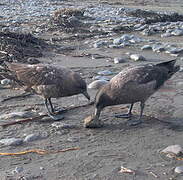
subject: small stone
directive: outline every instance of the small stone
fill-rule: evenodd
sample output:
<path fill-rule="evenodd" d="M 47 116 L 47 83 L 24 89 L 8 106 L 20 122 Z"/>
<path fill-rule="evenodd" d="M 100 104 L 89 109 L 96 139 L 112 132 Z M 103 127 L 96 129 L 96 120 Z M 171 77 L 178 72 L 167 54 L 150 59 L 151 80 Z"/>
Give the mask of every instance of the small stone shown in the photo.
<path fill-rule="evenodd" d="M 131 56 L 130 54 L 130 59 L 134 60 L 135 61 L 145 61 L 146 60 L 142 55 L 136 54 L 132 54 Z"/>
<path fill-rule="evenodd" d="M 38 59 L 30 57 L 30 58 L 27 59 L 27 62 L 30 64 L 37 64 L 41 62 L 38 60 Z"/>
<path fill-rule="evenodd" d="M 172 48 L 168 50 L 167 49 L 166 53 L 173 54 L 182 53 L 183 52 L 183 48 Z"/>
<path fill-rule="evenodd" d="M 132 39 L 133 38 L 135 37 L 133 35 L 131 36 L 127 34 L 124 34 L 123 37 L 122 35 L 120 39 L 123 41 L 128 41 Z"/>
<path fill-rule="evenodd" d="M 77 137 L 69 137 L 67 140 L 67 141 L 72 142 L 79 142 L 79 138 Z"/>
<path fill-rule="evenodd" d="M 156 44 L 152 46 L 153 53 L 154 52 L 160 52 L 165 51 L 165 46 L 161 45 L 156 45 Z"/>
<path fill-rule="evenodd" d="M 119 45 L 124 42 L 123 41 L 121 38 L 117 38 L 113 40 L 113 44 L 115 45 Z"/>
<path fill-rule="evenodd" d="M 23 170 L 23 167 L 16 167 L 12 172 L 12 174 L 17 174 L 23 172 L 24 168 Z"/>
<path fill-rule="evenodd" d="M 63 129 L 72 128 L 75 126 L 71 124 L 68 124 L 60 122 L 55 122 L 51 124 L 51 126 L 57 129 Z"/>
<path fill-rule="evenodd" d="M 99 40 L 100 41 L 95 42 L 93 46 L 95 48 L 99 48 L 104 46 L 108 44 L 108 42 L 107 41 L 103 41 Z"/>
<path fill-rule="evenodd" d="M 171 145 L 167 147 L 160 152 L 165 153 L 167 153 L 165 154 L 172 153 L 176 155 L 178 155 L 182 154 L 183 150 L 181 146 L 179 145 Z"/>
<path fill-rule="evenodd" d="M 45 168 L 44 167 L 40 167 L 40 170 L 44 170 Z"/>
<path fill-rule="evenodd" d="M 108 70 L 103 70 L 105 71 L 100 71 L 96 74 L 101 75 L 102 75 L 106 76 L 111 75 L 114 73 Z"/>
<path fill-rule="evenodd" d="M 110 79 L 110 78 L 103 76 L 95 76 L 91 79 L 96 80 L 102 80 L 109 81 Z"/>
<path fill-rule="evenodd" d="M 176 29 L 170 33 L 173 35 L 176 36 L 182 36 L 183 34 L 183 30 L 181 29 Z"/>
<path fill-rule="evenodd" d="M 171 37 L 173 35 L 170 33 L 165 33 L 160 35 L 162 36 L 160 37 Z"/>
<path fill-rule="evenodd" d="M 2 85 L 10 85 L 11 84 L 11 80 L 6 78 L 7 79 L 2 79 L 1 82 Z"/>
<path fill-rule="evenodd" d="M 152 46 L 150 45 L 145 45 L 141 47 L 141 50 L 147 50 L 152 49 Z"/>
<path fill-rule="evenodd" d="M 39 139 L 42 137 L 38 134 L 31 134 L 27 135 L 24 139 L 24 142 L 31 142 Z"/>
<path fill-rule="evenodd" d="M 183 166 L 179 166 L 175 168 L 174 171 L 174 172 L 179 174 L 183 173 Z"/>
<path fill-rule="evenodd" d="M 114 59 L 114 63 L 117 64 L 126 62 L 127 61 L 123 58 L 119 57 L 115 57 Z"/>
<path fill-rule="evenodd" d="M 111 44 L 107 47 L 112 48 L 116 48 L 116 49 L 125 47 L 125 45 L 123 43 L 119 45 L 113 44 Z"/>
<path fill-rule="evenodd" d="M 8 146 L 14 146 L 21 145 L 23 142 L 23 140 L 19 138 L 9 138 L 5 139 L 1 139 L 0 142 L 2 144 Z"/>
<path fill-rule="evenodd" d="M 104 86 L 104 85 L 108 83 L 108 81 L 104 80 L 96 80 L 94 81 L 88 85 L 88 89 L 93 89 L 97 90 Z"/>

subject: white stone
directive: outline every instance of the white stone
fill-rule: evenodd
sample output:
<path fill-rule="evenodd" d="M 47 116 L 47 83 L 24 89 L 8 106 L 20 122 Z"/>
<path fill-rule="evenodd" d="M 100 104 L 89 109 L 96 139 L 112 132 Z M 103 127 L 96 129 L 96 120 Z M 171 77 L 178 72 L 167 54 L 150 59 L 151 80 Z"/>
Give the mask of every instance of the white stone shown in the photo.
<path fill-rule="evenodd" d="M 176 29 L 170 33 L 175 36 L 179 36 L 183 35 L 183 30 L 181 29 Z"/>
<path fill-rule="evenodd" d="M 12 174 L 17 174 L 23 172 L 24 168 L 23 170 L 23 167 L 16 167 L 12 172 Z"/>
<path fill-rule="evenodd" d="M 108 81 L 104 80 L 96 80 L 94 81 L 88 85 L 88 89 L 93 89 L 97 90 L 104 86 L 104 85 L 108 83 Z"/>
<path fill-rule="evenodd" d="M 21 145 L 23 142 L 23 140 L 19 138 L 8 138 L 6 139 L 2 139 L 0 140 L 0 144 L 2 144 L 8 146 L 12 146 Z"/>
<path fill-rule="evenodd" d="M 24 138 L 24 142 L 29 142 L 37 140 L 41 138 L 42 137 L 38 134 L 30 134 L 28 135 Z"/>
<path fill-rule="evenodd" d="M 183 166 L 179 166 L 175 168 L 174 171 L 174 172 L 179 174 L 183 173 Z"/>
<path fill-rule="evenodd" d="M 130 59 L 134 60 L 135 61 L 145 61 L 146 60 L 142 55 L 136 54 L 132 54 L 131 56 L 130 54 Z"/>
<path fill-rule="evenodd" d="M 182 147 L 179 145 L 171 145 L 167 147 L 160 152 L 164 153 L 168 153 L 166 154 L 171 153 L 172 153 L 176 155 L 178 155 L 182 153 L 183 151 Z"/>
<path fill-rule="evenodd" d="M 141 50 L 145 50 L 152 49 L 152 46 L 150 45 L 145 45 L 141 47 Z"/>
<path fill-rule="evenodd" d="M 78 142 L 79 140 L 79 138 L 77 137 L 70 137 L 66 140 L 70 142 Z"/>
<path fill-rule="evenodd" d="M 111 79 L 105 76 L 95 76 L 91 79 L 96 80 L 102 80 L 109 81 Z"/>
<path fill-rule="evenodd" d="M 111 75 L 114 73 L 108 70 L 102 70 L 104 71 L 100 71 L 96 74 L 101 75 L 105 75 L 103 76 Z"/>
<path fill-rule="evenodd" d="M 117 38 L 113 40 L 113 44 L 115 45 L 119 45 L 124 42 L 123 41 L 121 38 Z"/>
<path fill-rule="evenodd" d="M 95 42 L 93 46 L 95 48 L 99 48 L 108 44 L 108 42 L 107 41 L 103 41 L 99 40 L 100 41 Z"/>
<path fill-rule="evenodd" d="M 123 58 L 119 57 L 115 57 L 114 59 L 114 63 L 117 64 L 126 62 L 127 61 Z"/>
<path fill-rule="evenodd" d="M 168 37 L 172 36 L 171 33 L 165 33 L 160 35 L 162 36 L 160 37 Z"/>

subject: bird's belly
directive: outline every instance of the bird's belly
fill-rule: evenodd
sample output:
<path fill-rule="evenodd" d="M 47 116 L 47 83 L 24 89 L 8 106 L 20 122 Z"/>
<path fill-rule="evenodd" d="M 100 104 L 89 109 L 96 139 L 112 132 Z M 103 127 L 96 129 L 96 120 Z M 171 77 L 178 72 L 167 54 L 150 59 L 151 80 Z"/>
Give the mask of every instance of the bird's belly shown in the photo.
<path fill-rule="evenodd" d="M 144 102 L 156 91 L 151 90 L 151 92 L 148 88 L 148 90 L 146 89 L 142 89 L 144 90 L 139 90 L 139 91 L 137 90 L 133 91 L 135 90 L 130 90 L 127 92 L 122 92 L 116 96 L 115 100 L 113 102 L 116 104 L 129 104 L 141 101 L 145 101 Z"/>
<path fill-rule="evenodd" d="M 60 90 L 61 89 L 54 85 L 40 85 L 38 86 L 33 86 L 32 88 L 36 93 L 37 94 L 43 96 L 45 98 L 57 98 L 62 97 L 62 95 Z"/>

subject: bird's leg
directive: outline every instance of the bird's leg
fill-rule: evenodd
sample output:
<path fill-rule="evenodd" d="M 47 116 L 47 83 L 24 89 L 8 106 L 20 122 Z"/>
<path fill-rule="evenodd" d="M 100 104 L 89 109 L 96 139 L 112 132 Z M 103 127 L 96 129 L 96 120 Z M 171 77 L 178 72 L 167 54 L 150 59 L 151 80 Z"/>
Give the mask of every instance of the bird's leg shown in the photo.
<path fill-rule="evenodd" d="M 132 103 L 129 109 L 127 114 L 116 114 L 115 117 L 118 118 L 130 118 L 132 116 L 132 112 L 131 112 L 134 104 Z"/>
<path fill-rule="evenodd" d="M 141 102 L 140 104 L 141 110 L 140 111 L 140 115 L 138 119 L 139 120 L 130 120 L 129 119 L 128 124 L 131 126 L 137 125 L 143 122 L 141 118 L 142 118 L 143 112 L 145 106 L 145 102 Z"/>
<path fill-rule="evenodd" d="M 48 98 L 48 101 L 50 105 L 52 114 L 59 114 L 66 111 L 66 109 L 62 108 L 56 108 L 56 111 L 55 108 L 54 109 L 53 105 L 51 101 L 51 98 Z"/>
<path fill-rule="evenodd" d="M 52 118 L 52 119 L 56 121 L 56 120 L 60 120 L 64 118 L 62 115 L 58 115 L 54 114 L 54 110 L 51 100 L 51 98 L 49 98 L 47 99 L 46 97 L 45 101 L 45 105 L 48 112 L 48 116 Z M 48 101 L 51 108 L 51 112 L 48 106 Z"/>
<path fill-rule="evenodd" d="M 53 104 L 52 106 L 51 98 L 48 98 L 48 101 L 50 105 L 52 114 L 55 112 L 54 109 Z"/>
<path fill-rule="evenodd" d="M 48 106 L 48 100 L 49 99 L 45 98 L 45 106 L 48 112 L 48 115 L 53 115 L 52 109 L 51 112 Z"/>

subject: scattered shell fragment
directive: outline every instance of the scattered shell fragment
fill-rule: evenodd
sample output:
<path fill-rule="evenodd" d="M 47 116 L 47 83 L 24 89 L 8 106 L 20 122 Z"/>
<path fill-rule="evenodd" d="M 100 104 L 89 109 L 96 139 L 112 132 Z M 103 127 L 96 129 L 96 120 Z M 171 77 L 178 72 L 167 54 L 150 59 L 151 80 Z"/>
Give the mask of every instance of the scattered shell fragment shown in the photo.
<path fill-rule="evenodd" d="M 123 173 L 135 174 L 135 171 L 131 169 L 123 167 L 124 166 L 121 166 L 121 170 L 118 172 Z"/>

